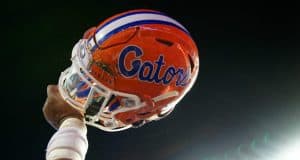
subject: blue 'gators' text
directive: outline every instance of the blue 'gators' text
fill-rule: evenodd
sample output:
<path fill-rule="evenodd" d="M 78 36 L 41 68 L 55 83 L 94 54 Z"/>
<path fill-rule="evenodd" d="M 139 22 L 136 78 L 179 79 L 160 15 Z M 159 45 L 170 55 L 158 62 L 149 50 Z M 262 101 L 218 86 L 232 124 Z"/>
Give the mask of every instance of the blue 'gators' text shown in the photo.
<path fill-rule="evenodd" d="M 158 59 L 154 62 L 149 61 L 145 61 L 143 62 L 140 57 L 142 57 L 143 53 L 143 52 L 139 47 L 135 46 L 126 46 L 121 52 L 118 60 L 118 64 L 119 70 L 124 77 L 129 78 L 136 76 L 137 76 L 139 80 L 144 81 L 160 84 L 158 83 L 162 83 L 166 85 L 170 83 L 174 80 L 176 82 L 176 86 L 185 86 L 190 78 L 190 72 L 191 71 L 187 70 L 186 71 L 181 68 L 176 68 L 173 66 L 165 66 L 164 57 L 163 55 L 159 55 Z M 135 58 L 130 60 L 126 60 L 128 54 L 134 54 Z M 126 67 L 125 61 L 130 62 L 130 67 Z M 166 67 L 164 73 L 160 73 L 163 67 Z"/>

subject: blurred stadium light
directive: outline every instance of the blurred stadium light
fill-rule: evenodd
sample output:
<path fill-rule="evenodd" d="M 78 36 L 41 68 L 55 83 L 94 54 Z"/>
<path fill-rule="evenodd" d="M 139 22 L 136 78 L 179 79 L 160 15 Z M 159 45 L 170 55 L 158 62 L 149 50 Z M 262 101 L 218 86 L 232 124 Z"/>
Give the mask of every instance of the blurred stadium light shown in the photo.
<path fill-rule="evenodd" d="M 278 137 L 277 138 L 279 139 L 275 140 L 270 140 L 270 136 L 267 132 L 262 138 L 252 140 L 249 144 L 246 144 L 238 146 L 235 150 L 229 151 L 225 153 L 222 155 L 215 155 L 211 157 L 207 157 L 202 160 L 300 160 L 300 137 L 293 139 L 293 137 L 286 137 L 282 139 Z"/>

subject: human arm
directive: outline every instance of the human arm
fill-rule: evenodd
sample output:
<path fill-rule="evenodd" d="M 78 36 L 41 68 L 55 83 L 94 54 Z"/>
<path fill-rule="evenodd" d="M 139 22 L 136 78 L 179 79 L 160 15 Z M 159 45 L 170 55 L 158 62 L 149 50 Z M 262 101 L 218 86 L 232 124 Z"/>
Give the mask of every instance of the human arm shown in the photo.
<path fill-rule="evenodd" d="M 83 118 L 83 113 L 73 108 L 67 103 L 63 100 L 59 93 L 56 85 L 49 85 L 47 88 L 47 94 L 48 96 L 45 103 L 43 107 L 43 113 L 45 118 L 49 124 L 57 130 L 56 132 L 49 141 L 47 146 L 46 155 L 46 160 L 84 160 L 88 147 L 88 143 L 86 135 L 87 131 Z"/>

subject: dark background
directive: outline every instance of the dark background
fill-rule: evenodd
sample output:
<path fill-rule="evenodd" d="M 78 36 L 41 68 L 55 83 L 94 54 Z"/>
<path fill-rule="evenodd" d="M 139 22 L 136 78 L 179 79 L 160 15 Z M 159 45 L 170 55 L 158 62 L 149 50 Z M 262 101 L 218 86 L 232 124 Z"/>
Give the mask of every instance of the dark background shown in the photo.
<path fill-rule="evenodd" d="M 190 32 L 198 45 L 200 58 L 200 68 L 198 80 L 190 92 L 177 106 L 173 113 L 163 120 L 147 124 L 141 128 L 128 130 L 116 133 L 109 133 L 89 127 L 88 130 L 89 148 L 86 159 L 91 160 L 141 160 L 159 159 L 174 160 L 220 160 L 231 159 L 242 160 L 241 155 L 249 159 L 259 157 L 258 151 L 276 153 L 276 147 L 284 147 L 285 142 L 291 141 L 295 138 L 300 138 L 300 91 L 300 24 L 299 8 L 298 4 L 285 1 L 280 3 L 254 2 L 246 4 L 225 2 L 221 3 L 213 2 L 165 0 L 166 1 L 96 1 L 48 2 L 10 1 L 3 5 L 2 23 L 3 31 L 1 58 L 2 72 L 2 111 L 3 118 L 1 132 L 2 137 L 3 159 L 26 159 L 39 160 L 45 158 L 45 149 L 49 139 L 55 131 L 44 119 L 42 113 L 42 108 L 46 95 L 46 85 L 57 83 L 60 72 L 71 64 L 69 60 L 73 45 L 79 40 L 86 29 L 97 24 L 109 16 L 129 9 L 144 8 L 160 10 L 182 23 Z"/>

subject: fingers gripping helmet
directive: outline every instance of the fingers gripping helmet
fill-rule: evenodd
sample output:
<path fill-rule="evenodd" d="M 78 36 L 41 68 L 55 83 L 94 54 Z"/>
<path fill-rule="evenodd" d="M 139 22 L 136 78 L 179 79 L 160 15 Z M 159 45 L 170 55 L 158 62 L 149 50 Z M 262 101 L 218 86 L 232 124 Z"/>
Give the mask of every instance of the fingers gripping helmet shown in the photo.
<path fill-rule="evenodd" d="M 166 116 L 173 110 L 175 106 L 191 88 L 195 81 L 198 73 L 199 67 L 198 51 L 196 46 L 187 29 L 175 20 L 158 11 L 148 10 L 131 10 L 109 18 L 93 29 L 89 30 L 85 36 L 74 47 L 72 53 L 72 65 L 63 72 L 59 79 L 59 90 L 61 95 L 69 104 L 85 113 L 85 120 L 88 125 L 94 126 L 100 129 L 111 132 L 124 130 L 133 127 L 137 127 L 153 120 L 158 120 Z"/>

